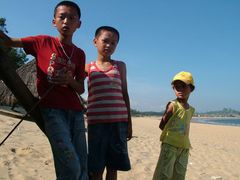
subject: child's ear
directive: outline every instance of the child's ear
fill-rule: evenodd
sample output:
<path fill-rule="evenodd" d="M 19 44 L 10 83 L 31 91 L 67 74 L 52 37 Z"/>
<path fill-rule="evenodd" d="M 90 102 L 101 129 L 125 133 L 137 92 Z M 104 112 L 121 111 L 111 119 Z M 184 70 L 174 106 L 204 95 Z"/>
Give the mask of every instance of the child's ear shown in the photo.
<path fill-rule="evenodd" d="M 95 38 L 94 37 L 93 42 L 94 46 L 96 46 L 96 43 L 97 39 Z"/>
<path fill-rule="evenodd" d="M 56 26 L 55 19 L 52 20 L 52 24 L 55 28 Z"/>

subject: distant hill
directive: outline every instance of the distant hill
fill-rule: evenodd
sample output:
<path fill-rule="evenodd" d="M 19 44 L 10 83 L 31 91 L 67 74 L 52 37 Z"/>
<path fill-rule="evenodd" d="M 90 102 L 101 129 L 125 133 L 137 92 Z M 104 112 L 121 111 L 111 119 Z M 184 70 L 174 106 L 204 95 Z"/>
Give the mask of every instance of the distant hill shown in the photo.
<path fill-rule="evenodd" d="M 131 115 L 136 117 L 149 116 L 162 116 L 163 114 L 163 112 L 159 112 L 149 111 L 144 111 L 144 112 L 132 109 L 131 110 Z"/>
<path fill-rule="evenodd" d="M 196 116 L 204 117 L 208 116 L 209 117 L 240 117 L 240 111 L 235 110 L 230 108 L 223 108 L 222 110 L 218 111 L 212 111 L 201 113 L 196 113 Z"/>
<path fill-rule="evenodd" d="M 194 116 L 201 117 L 240 117 L 240 111 L 234 110 L 230 108 L 223 108 L 222 110 L 216 111 L 212 111 L 200 113 L 196 112 L 194 115 Z M 144 112 L 132 109 L 131 112 L 132 116 L 138 117 L 145 116 L 162 116 L 164 112 L 160 112 L 148 111 Z"/>

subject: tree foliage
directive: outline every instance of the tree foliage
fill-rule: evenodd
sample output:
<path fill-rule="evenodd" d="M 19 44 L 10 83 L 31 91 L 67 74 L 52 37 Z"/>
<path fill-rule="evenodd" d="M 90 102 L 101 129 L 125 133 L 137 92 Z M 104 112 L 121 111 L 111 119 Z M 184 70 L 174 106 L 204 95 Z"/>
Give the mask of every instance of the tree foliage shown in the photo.
<path fill-rule="evenodd" d="M 19 67 L 23 65 L 27 60 L 28 62 L 28 59 L 26 55 L 22 49 L 18 48 L 9 48 L 3 47 L 1 44 L 1 49 L 16 63 L 17 67 Z M 3 33 L 8 33 L 7 29 L 6 28 L 6 19 L 4 18 L 0 18 L 0 31 L 5 32 Z"/>
<path fill-rule="evenodd" d="M 149 111 L 144 111 L 144 112 L 133 109 L 131 109 L 131 115 L 135 117 L 150 116 L 162 116 L 163 114 L 163 112 L 159 112 Z"/>

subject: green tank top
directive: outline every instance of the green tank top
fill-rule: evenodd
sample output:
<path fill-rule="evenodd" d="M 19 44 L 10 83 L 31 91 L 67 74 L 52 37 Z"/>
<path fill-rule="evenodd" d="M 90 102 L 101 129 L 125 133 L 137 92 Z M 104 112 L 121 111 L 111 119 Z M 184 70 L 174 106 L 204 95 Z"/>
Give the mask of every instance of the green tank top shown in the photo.
<path fill-rule="evenodd" d="M 191 105 L 188 109 L 184 109 L 180 103 L 176 100 L 173 101 L 171 101 L 173 105 L 173 114 L 165 126 L 161 135 L 160 140 L 164 143 L 166 143 L 172 145 L 176 147 L 185 148 L 187 149 L 191 147 L 190 141 L 189 138 L 190 120 L 191 120 L 195 110 Z"/>

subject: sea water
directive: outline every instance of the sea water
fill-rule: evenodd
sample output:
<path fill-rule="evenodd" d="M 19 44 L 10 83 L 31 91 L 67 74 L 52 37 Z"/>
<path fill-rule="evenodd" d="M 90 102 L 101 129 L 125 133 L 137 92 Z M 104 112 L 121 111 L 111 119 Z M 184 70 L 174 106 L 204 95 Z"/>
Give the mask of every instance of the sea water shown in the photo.
<path fill-rule="evenodd" d="M 193 117 L 192 122 L 200 123 L 209 124 L 219 125 L 232 126 L 240 126 L 240 118 L 224 118 L 218 117 L 220 118 L 194 118 Z"/>

